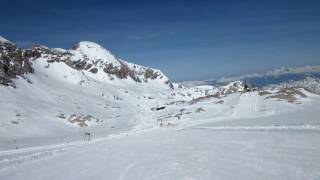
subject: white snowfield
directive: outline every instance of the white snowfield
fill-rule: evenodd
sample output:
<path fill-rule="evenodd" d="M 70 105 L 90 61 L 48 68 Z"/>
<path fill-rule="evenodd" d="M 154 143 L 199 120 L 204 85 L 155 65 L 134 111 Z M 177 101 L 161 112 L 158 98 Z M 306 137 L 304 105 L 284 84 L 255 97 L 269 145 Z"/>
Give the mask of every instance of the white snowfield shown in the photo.
<path fill-rule="evenodd" d="M 93 74 L 83 70 L 79 71 L 61 62 L 48 63 L 43 57 L 31 62 L 36 73 L 15 80 L 16 88 L 0 86 L 0 180 L 22 180 L 26 179 L 39 180 L 86 180 L 90 179 L 99 180 L 156 180 L 190 180 L 235 179 L 252 180 L 263 179 L 296 180 L 320 180 L 320 96 L 301 89 L 300 92 L 307 96 L 293 95 L 297 99 L 291 102 L 274 98 L 268 98 L 268 94 L 262 95 L 255 91 L 244 93 L 244 85 L 240 82 L 234 82 L 222 87 L 200 86 L 187 88 L 174 83 L 175 90 L 170 89 L 164 82 L 167 78 L 151 80 L 147 82 L 138 83 L 129 78 L 112 80 L 102 73 Z M 77 49 L 69 52 L 79 53 L 79 58 L 85 54 L 90 60 L 100 62 L 125 63 L 130 67 L 143 71 L 147 68 L 116 59 L 110 52 L 92 42 L 82 42 Z M 91 141 L 84 141 L 85 135 L 90 133 Z M 272 89 L 269 93 L 275 93 L 278 89 Z M 54 50 L 64 52 L 63 48 Z"/>
<path fill-rule="evenodd" d="M 54 135 L 50 138 L 45 138 L 51 145 L 34 146 L 13 150 L 4 150 L 0 152 L 0 177 L 7 180 L 16 179 L 31 179 L 35 180 L 54 179 L 66 179 L 70 180 L 89 179 L 140 179 L 174 179 L 254 179 L 286 179 L 290 180 L 297 179 L 320 179 L 320 121 L 318 116 L 320 108 L 320 97 L 311 94 L 307 99 L 301 99 L 302 104 L 292 104 L 280 101 L 266 100 L 254 92 L 243 94 L 237 93 L 225 98 L 225 104 L 216 104 L 216 99 L 210 99 L 191 105 L 182 104 L 169 106 L 162 111 L 154 112 L 149 112 L 150 116 L 146 117 L 140 116 L 143 120 L 163 117 L 173 113 L 179 113 L 181 108 L 186 109 L 180 119 L 170 118 L 162 120 L 166 127 L 155 126 L 146 128 L 145 126 L 132 130 L 125 130 L 121 133 L 116 132 L 112 135 L 95 137 L 95 131 L 99 132 L 100 128 L 90 129 L 93 134 L 93 140 L 89 142 L 83 142 L 82 137 L 78 137 L 77 141 L 67 142 Z M 126 116 L 125 120 L 136 119 L 132 116 Z M 199 107 L 206 111 L 196 113 Z"/>

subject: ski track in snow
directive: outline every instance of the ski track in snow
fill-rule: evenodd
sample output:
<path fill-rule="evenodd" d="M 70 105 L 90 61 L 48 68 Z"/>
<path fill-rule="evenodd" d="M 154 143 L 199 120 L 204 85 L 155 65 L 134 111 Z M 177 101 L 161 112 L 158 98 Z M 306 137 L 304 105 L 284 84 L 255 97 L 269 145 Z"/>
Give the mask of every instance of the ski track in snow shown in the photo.
<path fill-rule="evenodd" d="M 85 144 L 86 143 L 72 142 L 74 143 L 62 144 L 50 145 L 44 146 L 40 146 L 25 148 L 14 150 L 12 150 L 0 151 L 0 170 L 8 168 L 9 166 L 18 165 L 23 163 L 27 163 L 27 162 L 39 160 L 63 153 L 80 146 Z"/>
<path fill-rule="evenodd" d="M 41 160 L 53 156 L 60 155 L 58 154 L 69 152 L 75 149 L 79 149 L 82 146 L 88 146 L 96 144 L 100 142 L 105 142 L 112 139 L 121 138 L 128 136 L 137 135 L 148 132 L 152 131 L 159 128 L 149 128 L 151 129 L 136 130 L 132 130 L 127 133 L 111 134 L 107 136 L 109 137 L 95 139 L 91 141 L 86 142 L 78 141 L 62 144 L 55 144 L 51 145 L 39 146 L 25 148 L 13 150 L 8 150 L 0 151 L 0 170 L 8 168 L 10 166 L 18 165 L 23 163 L 27 163 L 33 161 Z"/>
<path fill-rule="evenodd" d="M 29 154 L 23 155 L 18 155 L 18 157 L 6 158 L 0 160 L 0 170 L 3 169 L 4 169 L 10 166 L 15 165 L 21 164 L 27 162 L 38 160 L 46 158 L 48 158 L 51 156 L 64 152 L 67 149 L 62 148 L 61 149 L 57 149 L 45 151 L 42 151 Z"/>

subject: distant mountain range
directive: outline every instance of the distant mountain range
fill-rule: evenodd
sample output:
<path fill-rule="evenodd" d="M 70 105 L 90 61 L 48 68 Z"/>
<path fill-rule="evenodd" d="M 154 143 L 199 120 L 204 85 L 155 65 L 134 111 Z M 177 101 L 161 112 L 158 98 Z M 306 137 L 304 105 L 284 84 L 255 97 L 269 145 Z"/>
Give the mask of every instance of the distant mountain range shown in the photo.
<path fill-rule="evenodd" d="M 270 85 L 274 85 L 289 82 L 295 81 L 299 81 L 308 78 L 312 78 L 319 79 L 320 77 L 320 66 L 306 66 L 302 67 L 296 67 L 288 68 L 282 67 L 284 68 L 276 69 L 272 70 L 265 73 L 259 73 L 247 74 L 238 76 L 224 77 L 216 79 L 212 79 L 200 81 L 190 81 L 182 82 L 185 86 L 204 85 L 208 85 L 219 86 L 230 82 L 242 80 L 247 82 L 251 84 L 252 86 L 257 87 L 262 87 Z"/>

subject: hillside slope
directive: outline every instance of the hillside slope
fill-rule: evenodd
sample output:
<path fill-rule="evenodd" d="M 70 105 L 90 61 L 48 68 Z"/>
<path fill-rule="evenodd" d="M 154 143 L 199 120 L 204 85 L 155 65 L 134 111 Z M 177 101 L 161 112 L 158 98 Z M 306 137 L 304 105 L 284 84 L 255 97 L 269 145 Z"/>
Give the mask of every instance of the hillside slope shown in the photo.
<path fill-rule="evenodd" d="M 159 70 L 145 67 L 127 62 L 116 57 L 106 49 L 93 42 L 80 42 L 72 50 L 57 49 L 50 49 L 44 46 L 36 45 L 26 50 L 21 49 L 9 41 L 3 38 L 0 42 L 0 98 L 0 112 L 1 116 L 0 132 L 2 140 L 10 143 L 22 139 L 38 142 L 39 137 L 45 142 L 45 138 L 59 137 L 65 141 L 69 141 L 82 136 L 83 132 L 95 129 L 95 135 L 100 136 L 122 131 L 127 131 L 139 125 L 153 126 L 154 122 L 150 116 L 150 108 L 157 106 L 156 98 L 162 92 L 171 91 L 173 85 L 165 75 Z"/>

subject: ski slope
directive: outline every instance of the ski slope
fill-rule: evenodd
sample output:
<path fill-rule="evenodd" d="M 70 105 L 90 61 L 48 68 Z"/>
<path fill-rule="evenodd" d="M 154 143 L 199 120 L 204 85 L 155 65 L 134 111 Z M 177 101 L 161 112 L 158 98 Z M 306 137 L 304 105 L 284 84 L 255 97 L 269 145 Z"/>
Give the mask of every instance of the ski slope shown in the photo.
<path fill-rule="evenodd" d="M 164 128 L 158 127 L 142 130 L 135 130 L 95 139 L 90 142 L 73 142 L 43 146 L 31 147 L 23 149 L 0 151 L 0 179 L 12 180 L 31 179 L 37 180 L 50 179 L 97 179 L 140 179 L 219 179 L 286 179 L 290 180 L 299 179 L 320 179 L 320 121 L 317 115 L 320 109 L 320 98 L 315 96 L 305 103 L 293 106 L 283 103 L 272 103 L 278 110 L 281 106 L 282 111 L 274 111 L 274 113 L 263 116 L 254 115 L 256 108 L 252 106 L 252 112 L 248 111 L 249 107 L 246 107 L 248 115 L 243 114 L 235 118 L 232 111 L 227 115 L 195 120 L 181 119 L 181 123 L 174 127 Z M 209 104 L 213 104 L 213 99 L 197 104 L 209 108 Z M 245 98 L 240 98 L 240 104 L 247 101 Z M 192 117 L 191 113 L 185 115 Z M 214 115 L 214 111 L 208 113 Z"/>

